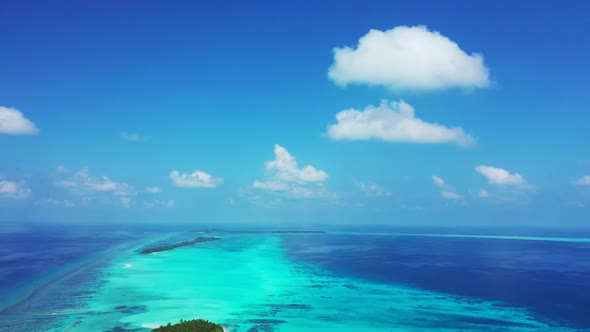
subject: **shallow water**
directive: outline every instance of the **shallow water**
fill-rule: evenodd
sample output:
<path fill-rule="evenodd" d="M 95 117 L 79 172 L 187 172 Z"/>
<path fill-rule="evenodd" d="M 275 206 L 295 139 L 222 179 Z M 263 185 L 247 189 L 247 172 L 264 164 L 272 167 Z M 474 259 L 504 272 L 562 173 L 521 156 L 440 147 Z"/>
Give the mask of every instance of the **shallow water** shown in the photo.
<path fill-rule="evenodd" d="M 254 332 L 259 331 L 427 331 L 573 331 L 532 313 L 529 309 L 509 306 L 504 303 L 468 296 L 452 295 L 397 283 L 372 281 L 368 278 L 356 277 L 323 267 L 305 258 L 295 244 L 304 244 L 303 240 L 322 244 L 327 235 L 223 234 L 222 240 L 146 255 L 137 254 L 146 244 L 119 247 L 79 271 L 61 278 L 37 296 L 23 303 L 14 311 L 3 315 L 0 325 L 10 326 L 16 331 L 117 331 L 132 330 L 147 331 L 151 328 L 181 319 L 204 318 L 220 323 L 232 331 Z M 312 254 L 332 253 L 343 246 L 305 245 Z M 174 243 L 195 237 L 194 233 L 174 234 L 161 243 Z M 349 248 L 370 250 L 366 245 L 351 243 Z M 30 328 L 34 325 L 45 326 L 41 329 Z M 53 298 L 54 294 L 62 294 L 60 298 Z M 50 302 L 62 304 L 50 306 Z"/>

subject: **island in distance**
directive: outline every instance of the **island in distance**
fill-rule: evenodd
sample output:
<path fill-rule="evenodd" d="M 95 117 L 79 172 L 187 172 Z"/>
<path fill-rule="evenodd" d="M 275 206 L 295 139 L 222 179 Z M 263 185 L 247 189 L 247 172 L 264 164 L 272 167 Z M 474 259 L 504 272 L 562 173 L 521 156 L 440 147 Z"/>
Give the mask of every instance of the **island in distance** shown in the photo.
<path fill-rule="evenodd" d="M 194 230 L 193 232 L 201 233 L 230 234 L 325 234 L 325 231 L 313 230 Z"/>
<path fill-rule="evenodd" d="M 216 230 L 195 230 L 192 232 L 207 234 L 322 234 L 326 231 L 310 230 L 246 230 L 238 231 Z M 214 241 L 222 239 L 218 237 L 198 237 L 191 241 L 186 241 L 175 244 L 162 246 L 158 246 L 144 249 L 139 253 L 144 254 L 149 254 L 157 252 L 172 250 L 181 247 L 193 245 L 197 243 Z"/>
<path fill-rule="evenodd" d="M 214 241 L 219 240 L 222 238 L 214 237 L 198 237 L 191 241 L 186 241 L 171 245 L 153 247 L 149 248 L 147 248 L 141 251 L 141 254 L 149 254 L 157 252 L 172 250 L 181 247 L 193 245 L 197 243 Z"/>

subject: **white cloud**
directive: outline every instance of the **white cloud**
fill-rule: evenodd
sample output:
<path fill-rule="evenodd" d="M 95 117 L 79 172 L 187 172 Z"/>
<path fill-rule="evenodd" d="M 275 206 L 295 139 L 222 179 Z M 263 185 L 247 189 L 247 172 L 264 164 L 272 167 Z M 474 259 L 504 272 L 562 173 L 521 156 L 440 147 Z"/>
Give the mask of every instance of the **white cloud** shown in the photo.
<path fill-rule="evenodd" d="M 436 184 L 441 187 L 445 185 L 445 182 L 443 178 L 442 180 L 442 178 L 435 175 L 431 177 L 433 178 L 432 179 L 435 183 Z"/>
<path fill-rule="evenodd" d="M 117 188 L 114 192 L 115 195 L 124 196 L 132 196 L 137 195 L 137 192 L 134 187 L 128 184 L 124 183 L 117 183 Z"/>
<path fill-rule="evenodd" d="M 147 138 L 149 137 L 142 136 L 138 134 L 134 133 L 122 132 L 120 135 L 122 139 L 132 142 L 143 142 L 149 139 Z"/>
<path fill-rule="evenodd" d="M 457 200 L 461 198 L 462 196 L 456 193 L 448 191 L 443 191 L 442 193 L 441 191 L 441 196 L 446 199 L 455 200 Z"/>
<path fill-rule="evenodd" d="M 257 189 L 261 189 L 275 191 L 283 191 L 289 189 L 289 188 L 288 184 L 280 182 L 270 181 L 262 182 L 257 180 L 253 182 L 253 187 Z"/>
<path fill-rule="evenodd" d="M 77 206 L 72 201 L 68 200 L 60 200 L 51 198 L 47 198 L 45 199 L 41 199 L 34 203 L 37 205 L 48 207 L 64 207 L 69 208 Z"/>
<path fill-rule="evenodd" d="M 55 185 L 58 187 L 74 187 L 78 186 L 78 183 L 74 181 L 68 180 L 59 180 L 55 182 Z"/>
<path fill-rule="evenodd" d="M 440 194 L 442 198 L 450 200 L 458 200 L 462 198 L 462 195 L 459 194 L 455 192 L 455 190 L 452 185 L 450 185 L 442 178 L 438 176 L 434 175 L 431 177 L 434 183 L 439 187 L 441 191 Z"/>
<path fill-rule="evenodd" d="M 133 186 L 126 183 L 122 183 L 116 182 L 112 180 L 106 176 L 94 177 L 90 177 L 88 168 L 84 168 L 75 174 L 75 179 L 83 186 L 87 189 L 91 191 L 106 192 L 112 192 L 117 195 L 124 196 L 137 194 Z"/>
<path fill-rule="evenodd" d="M 590 186 L 590 175 L 585 175 L 580 178 L 573 181 L 571 182 L 575 185 L 580 186 Z"/>
<path fill-rule="evenodd" d="M 157 186 L 152 186 L 154 187 L 148 187 L 146 188 L 146 192 L 151 193 L 158 193 L 162 192 L 161 188 Z"/>
<path fill-rule="evenodd" d="M 487 190 L 481 189 L 480 190 L 478 196 L 481 198 L 488 198 L 489 196 L 489 194 Z"/>
<path fill-rule="evenodd" d="M 423 211 L 426 209 L 423 206 L 419 205 L 415 205 L 401 204 L 400 207 L 402 209 L 412 210 L 419 211 Z"/>
<path fill-rule="evenodd" d="M 566 208 L 584 208 L 585 206 L 585 204 L 579 201 L 568 201 L 562 204 Z"/>
<path fill-rule="evenodd" d="M 481 55 L 475 53 L 468 55 L 452 40 L 435 31 L 430 31 L 426 26 L 399 26 L 390 30 L 384 31 L 372 29 L 366 35 L 359 39 L 356 49 L 346 47 L 334 49 L 334 62 L 328 73 L 329 78 L 336 83 L 344 86 L 351 83 L 385 86 L 391 90 L 437 90 L 455 87 L 466 88 L 481 88 L 489 86 L 489 76 Z"/>
<path fill-rule="evenodd" d="M 113 191 L 117 189 L 118 184 L 107 177 L 105 176 L 100 176 L 102 177 L 94 178 L 88 178 L 85 184 L 89 190 L 96 191 Z"/>
<path fill-rule="evenodd" d="M 136 195 L 137 193 L 134 187 L 126 183 L 118 182 L 111 180 L 109 177 L 105 176 L 94 177 L 89 175 L 89 169 L 86 167 L 77 172 L 72 176 L 68 178 L 60 178 L 55 182 L 55 186 L 68 188 L 79 193 L 98 192 L 110 192 L 119 196 L 129 196 Z"/>
<path fill-rule="evenodd" d="M 120 199 L 121 205 L 125 208 L 130 208 L 131 206 L 131 199 L 128 197 L 121 197 Z"/>
<path fill-rule="evenodd" d="M 17 135 L 36 135 L 39 131 L 35 124 L 24 116 L 21 112 L 16 109 L 0 106 L 0 134 Z"/>
<path fill-rule="evenodd" d="M 368 196 L 383 197 L 391 197 L 392 193 L 388 191 L 382 186 L 376 183 L 372 182 L 356 182 L 357 185 L 361 191 L 362 192 Z"/>
<path fill-rule="evenodd" d="M 515 185 L 526 186 L 527 184 L 526 180 L 519 174 L 516 173 L 512 174 L 508 171 L 504 169 L 490 166 L 486 166 L 480 165 L 475 168 L 477 172 L 483 175 L 487 179 L 489 183 L 499 185 Z"/>
<path fill-rule="evenodd" d="M 170 208 L 174 207 L 176 203 L 175 202 L 174 200 L 149 200 L 151 201 L 146 201 L 142 204 L 147 207 L 161 207 Z"/>
<path fill-rule="evenodd" d="M 177 187 L 207 188 L 214 188 L 223 181 L 221 178 L 215 178 L 211 175 L 199 170 L 194 171 L 192 174 L 187 174 L 183 173 L 181 174 L 176 170 L 170 171 L 169 177 Z"/>
<path fill-rule="evenodd" d="M 370 105 L 361 111 L 350 109 L 339 112 L 336 116 L 337 123 L 329 126 L 327 132 L 328 137 L 334 140 L 360 140 L 377 139 L 392 142 L 435 143 L 452 143 L 467 147 L 475 144 L 475 139 L 459 127 L 450 128 L 436 123 L 428 123 L 416 117 L 413 107 L 403 101 L 393 102 L 382 101 L 379 106 Z"/>
<path fill-rule="evenodd" d="M 317 170 L 314 166 L 307 165 L 300 169 L 298 168 L 298 164 L 295 158 L 283 147 L 275 143 L 274 151 L 275 159 L 266 163 L 266 170 L 271 173 L 278 180 L 286 182 L 320 182 L 326 180 L 329 174 L 321 170 Z"/>
<path fill-rule="evenodd" d="M 324 181 L 328 179 L 328 174 L 322 170 L 318 170 L 314 166 L 309 165 L 299 168 L 297 161 L 284 147 L 276 144 L 274 148 L 275 159 L 271 161 L 266 162 L 265 166 L 267 173 L 267 179 L 264 181 L 254 181 L 253 188 L 280 193 L 290 198 L 323 198 L 334 197 L 334 195 L 327 192 L 323 185 Z"/>
<path fill-rule="evenodd" d="M 23 182 L 19 183 L 5 180 L 0 180 L 0 198 L 23 199 L 27 198 L 31 195 L 32 191 L 31 189 L 25 187 Z"/>

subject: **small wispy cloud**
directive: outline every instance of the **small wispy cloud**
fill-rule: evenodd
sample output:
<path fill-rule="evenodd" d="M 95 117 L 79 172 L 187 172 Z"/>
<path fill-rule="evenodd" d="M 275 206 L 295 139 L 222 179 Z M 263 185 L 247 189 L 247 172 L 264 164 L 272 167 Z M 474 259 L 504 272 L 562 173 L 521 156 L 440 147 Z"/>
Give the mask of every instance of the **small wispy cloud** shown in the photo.
<path fill-rule="evenodd" d="M 125 208 L 130 208 L 131 206 L 131 198 L 127 197 L 121 197 L 120 199 L 121 205 Z"/>
<path fill-rule="evenodd" d="M 158 193 L 162 192 L 161 188 L 157 186 L 152 186 L 154 187 L 147 187 L 146 190 L 147 193 Z"/>
<path fill-rule="evenodd" d="M 448 200 L 459 200 L 463 198 L 463 196 L 462 195 L 457 193 L 454 187 L 446 182 L 442 177 L 435 175 L 434 174 L 431 178 L 435 185 L 439 188 L 441 197 Z"/>
<path fill-rule="evenodd" d="M 483 198 L 488 198 L 489 196 L 489 195 L 488 191 L 484 189 L 480 189 L 479 194 L 478 192 L 478 197 Z"/>
<path fill-rule="evenodd" d="M 221 183 L 222 183 L 223 179 L 214 177 L 210 174 L 204 172 L 200 170 L 197 170 L 190 174 L 182 173 L 181 175 L 178 170 L 174 170 L 170 172 L 169 177 L 171 179 L 175 186 L 179 187 L 196 188 L 214 188 Z"/>
<path fill-rule="evenodd" d="M 490 166 L 480 165 L 475 168 L 475 170 L 486 178 L 490 184 L 504 186 L 513 186 L 522 189 L 533 189 L 536 188 L 532 185 L 528 184 L 524 177 L 517 173 L 510 173 L 508 170 L 496 167 Z"/>
<path fill-rule="evenodd" d="M 364 193 L 365 195 L 375 197 L 391 197 L 392 193 L 386 190 L 383 186 L 371 181 L 366 182 L 362 182 L 359 181 L 354 183 L 359 187 L 360 191 Z"/>
<path fill-rule="evenodd" d="M 573 184 L 577 186 L 590 186 L 590 175 L 585 175 L 580 178 L 573 180 L 572 183 Z"/>
<path fill-rule="evenodd" d="M 442 191 L 441 193 L 441 197 L 443 197 L 445 199 L 453 200 L 457 200 L 462 198 L 462 196 L 454 192 L 448 191 Z"/>
<path fill-rule="evenodd" d="M 64 174 L 65 170 L 57 174 L 58 178 L 55 182 L 55 186 L 64 188 L 68 188 L 73 192 L 81 194 L 85 194 L 93 192 L 107 192 L 119 196 L 132 196 L 137 195 L 137 192 L 133 186 L 129 184 L 112 180 L 109 176 L 92 176 L 88 173 L 90 168 L 86 167 L 71 175 Z"/>
<path fill-rule="evenodd" d="M 60 207 L 71 208 L 76 206 L 76 204 L 70 200 L 64 199 L 44 198 L 46 199 L 41 199 L 35 202 L 35 204 L 40 206 L 47 207 Z"/>
<path fill-rule="evenodd" d="M 579 201 L 574 200 L 572 201 L 567 201 L 563 203 L 563 207 L 571 209 L 578 209 L 585 208 L 586 206 L 584 203 Z"/>
<path fill-rule="evenodd" d="M 173 200 L 150 200 L 142 202 L 144 203 L 142 204 L 147 207 L 156 207 L 173 208 L 176 204 L 177 203 Z"/>
<path fill-rule="evenodd" d="M 149 138 L 150 137 L 140 135 L 136 133 L 134 133 L 122 132 L 120 135 L 121 138 L 128 141 L 133 142 L 144 142 L 148 140 Z"/>
<path fill-rule="evenodd" d="M 14 182 L 6 180 L 0 180 L 0 198 L 19 199 L 25 199 L 29 197 L 32 193 L 31 189 L 26 187 L 24 182 Z"/>
<path fill-rule="evenodd" d="M 441 187 L 445 185 L 445 180 L 442 178 L 438 176 L 434 175 L 433 177 L 432 175 L 432 181 L 433 179 L 434 183 Z"/>

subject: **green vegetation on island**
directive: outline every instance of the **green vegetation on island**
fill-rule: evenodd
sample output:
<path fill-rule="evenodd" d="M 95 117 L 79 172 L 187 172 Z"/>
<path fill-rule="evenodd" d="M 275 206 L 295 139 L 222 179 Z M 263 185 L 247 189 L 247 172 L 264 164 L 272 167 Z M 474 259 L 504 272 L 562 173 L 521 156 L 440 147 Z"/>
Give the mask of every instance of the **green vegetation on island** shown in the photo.
<path fill-rule="evenodd" d="M 221 239 L 217 237 L 198 237 L 191 241 L 187 241 L 171 245 L 154 247 L 145 249 L 141 251 L 141 254 L 149 254 L 163 251 L 172 250 L 176 248 L 193 245 L 197 243 L 204 242 L 208 242 L 217 240 Z"/>
<path fill-rule="evenodd" d="M 181 320 L 179 323 L 175 324 L 168 323 L 166 326 L 161 326 L 157 328 L 152 330 L 152 332 L 224 332 L 223 327 L 210 321 L 199 319 L 194 320 Z"/>

